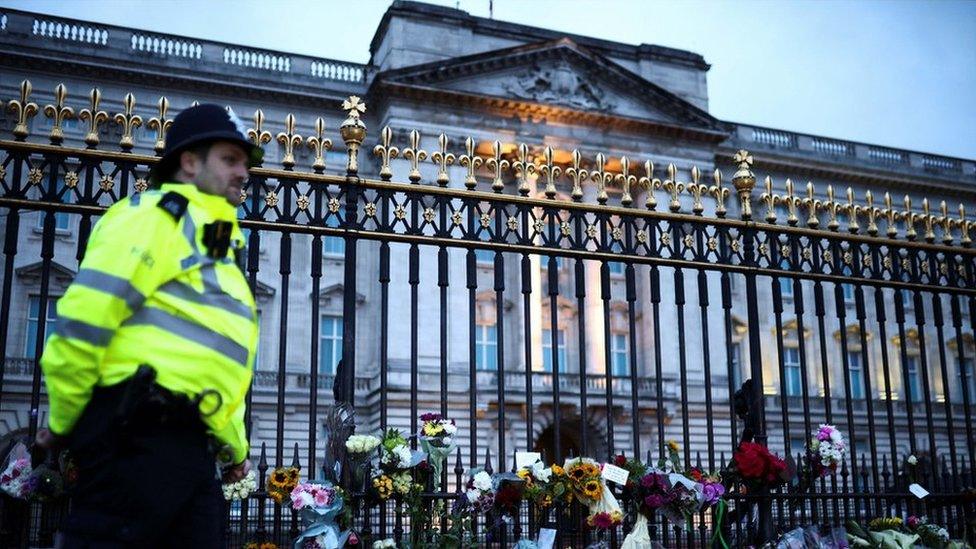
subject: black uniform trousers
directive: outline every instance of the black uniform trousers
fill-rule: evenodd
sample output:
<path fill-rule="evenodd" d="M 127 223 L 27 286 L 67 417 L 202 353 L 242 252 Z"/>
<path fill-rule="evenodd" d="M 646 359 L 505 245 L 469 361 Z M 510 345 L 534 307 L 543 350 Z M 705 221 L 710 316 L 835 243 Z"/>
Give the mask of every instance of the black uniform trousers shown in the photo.
<path fill-rule="evenodd" d="M 119 405 L 126 383 L 97 389 L 69 437 L 69 448 L 78 467 L 78 482 L 72 491 L 71 510 L 65 522 L 59 547 L 67 549 L 106 549 L 167 547 L 214 548 L 222 546 L 222 518 L 224 504 L 209 438 L 197 411 L 176 410 L 167 405 L 144 403 L 126 414 L 124 426 L 119 417 Z"/>

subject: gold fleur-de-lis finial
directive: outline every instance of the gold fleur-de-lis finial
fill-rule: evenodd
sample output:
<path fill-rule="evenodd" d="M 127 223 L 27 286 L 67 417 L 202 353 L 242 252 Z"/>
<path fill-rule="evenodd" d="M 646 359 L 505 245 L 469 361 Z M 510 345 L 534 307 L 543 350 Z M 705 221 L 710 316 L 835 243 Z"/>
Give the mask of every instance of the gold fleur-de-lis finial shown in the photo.
<path fill-rule="evenodd" d="M 325 157 L 325 152 L 332 149 L 333 143 L 331 139 L 324 137 L 325 127 L 325 120 L 321 117 L 317 117 L 314 126 L 315 134 L 306 138 L 306 146 L 314 152 L 314 158 L 312 168 L 317 173 L 321 173 L 326 168 Z"/>
<path fill-rule="evenodd" d="M 517 148 L 517 159 L 512 165 L 516 175 L 518 185 L 517 190 L 520 195 L 526 196 L 530 193 L 529 178 L 536 173 L 536 167 L 529 157 L 528 146 L 524 143 L 520 143 Z"/>
<path fill-rule="evenodd" d="M 413 183 L 418 183 L 421 179 L 421 174 L 419 170 L 419 163 L 427 158 L 427 152 L 420 148 L 421 136 L 418 130 L 412 130 L 410 133 L 410 146 L 402 150 L 403 157 L 409 160 L 411 165 L 411 169 L 408 176 L 409 180 Z"/>
<path fill-rule="evenodd" d="M 553 160 L 554 152 L 551 146 L 546 146 L 543 151 L 543 164 L 538 167 L 538 171 L 545 177 L 545 188 L 544 193 L 547 198 L 551 199 L 555 198 L 557 192 L 555 184 L 555 180 L 561 173 L 561 168 L 555 165 Z"/>
<path fill-rule="evenodd" d="M 940 209 L 941 215 L 939 218 L 939 223 L 941 227 L 942 235 L 942 242 L 947 245 L 950 245 L 953 241 L 952 229 L 953 225 L 953 220 L 949 217 L 948 210 L 948 206 L 945 200 L 940 201 Z"/>
<path fill-rule="evenodd" d="M 64 120 L 70 119 L 74 117 L 74 109 L 65 105 L 67 91 L 64 83 L 59 83 L 55 90 L 55 99 L 54 104 L 49 104 L 44 107 L 44 113 L 46 117 L 52 119 L 53 125 L 49 135 L 49 138 L 52 144 L 59 145 L 63 142 L 64 137 L 62 125 Z"/>
<path fill-rule="evenodd" d="M 802 202 L 807 211 L 807 218 L 806 223 L 809 228 L 816 228 L 820 225 L 818 210 L 822 207 L 823 203 L 819 199 L 815 198 L 815 188 L 811 181 L 806 184 L 807 196 Z"/>
<path fill-rule="evenodd" d="M 450 180 L 449 176 L 447 172 L 447 167 L 455 162 L 456 158 L 454 154 L 448 152 L 449 141 L 447 136 L 442 132 L 438 138 L 438 142 L 439 150 L 432 153 L 430 157 L 433 163 L 438 166 L 438 171 L 436 181 L 439 186 L 445 187 L 449 184 Z"/>
<path fill-rule="evenodd" d="M 143 120 L 141 116 L 133 114 L 135 106 L 135 96 L 131 93 L 127 93 L 123 100 L 123 112 L 115 114 L 114 119 L 115 123 L 122 127 L 122 134 L 119 145 L 122 150 L 126 152 L 131 151 L 134 145 L 133 130 L 137 127 L 141 126 Z"/>
<path fill-rule="evenodd" d="M 723 186 L 722 179 L 722 175 L 720 170 L 717 167 L 713 172 L 713 185 L 709 188 L 709 192 L 717 201 L 715 214 L 719 218 L 724 218 L 727 214 L 726 201 L 730 194 L 729 189 Z"/>
<path fill-rule="evenodd" d="M 654 190 L 661 188 L 662 182 L 653 176 L 654 170 L 654 163 L 648 159 L 644 163 L 644 169 L 645 175 L 638 179 L 638 183 L 645 191 L 645 206 L 648 210 L 652 210 L 656 209 L 657 203 Z"/>
<path fill-rule="evenodd" d="M 102 96 L 99 89 L 96 87 L 91 90 L 89 95 L 90 103 L 90 107 L 79 111 L 79 119 L 88 121 L 89 125 L 89 129 L 84 139 L 86 145 L 90 148 L 96 148 L 100 141 L 98 133 L 100 124 L 108 120 L 109 116 L 105 111 L 99 110 L 99 106 Z"/>
<path fill-rule="evenodd" d="M 733 185 L 739 195 L 741 211 L 741 216 L 743 220 L 750 220 L 752 216 L 751 195 L 756 183 L 755 176 L 751 170 L 754 160 L 752 155 L 747 151 L 743 149 L 738 151 L 733 157 L 733 161 L 737 164 L 738 168 L 732 178 Z"/>
<path fill-rule="evenodd" d="M 764 180 L 765 190 L 760 196 L 760 201 L 764 203 L 766 207 L 765 221 L 771 224 L 775 224 L 777 219 L 775 204 L 779 201 L 779 197 L 773 193 L 773 183 L 771 177 L 767 175 Z"/>
<path fill-rule="evenodd" d="M 475 141 L 470 137 L 465 138 L 465 154 L 460 156 L 458 160 L 459 164 L 466 168 L 466 175 L 464 184 L 467 189 L 472 190 L 477 186 L 477 180 L 475 176 L 477 168 L 483 164 L 484 160 L 480 157 L 475 155 Z"/>
<path fill-rule="evenodd" d="M 296 120 L 294 114 L 290 113 L 286 115 L 284 132 L 279 132 L 276 137 L 277 142 L 284 146 L 284 154 L 281 163 L 285 170 L 292 170 L 295 164 L 294 147 L 301 146 L 304 140 L 301 135 L 297 134 L 295 131 Z"/>
<path fill-rule="evenodd" d="M 845 205 L 845 209 L 848 216 L 848 231 L 852 234 L 857 234 L 860 230 L 860 226 L 858 218 L 862 210 L 860 206 L 855 203 L 854 193 L 852 187 L 847 187 L 846 191 L 847 199 L 847 204 Z"/>
<path fill-rule="evenodd" d="M 866 212 L 868 220 L 867 233 L 872 236 L 877 236 L 879 229 L 877 225 L 876 218 L 878 214 L 878 208 L 875 207 L 873 203 L 873 194 L 869 189 L 865 194 L 865 198 L 867 206 L 864 210 Z"/>
<path fill-rule="evenodd" d="M 972 223 L 966 219 L 966 213 L 965 206 L 960 203 L 958 208 L 959 210 L 959 216 L 958 225 L 960 229 L 960 243 L 965 247 L 971 247 L 972 241 L 969 232 Z"/>
<path fill-rule="evenodd" d="M 571 156 L 571 167 L 566 169 L 566 174 L 572 180 L 571 200 L 578 202 L 583 198 L 582 186 L 582 182 L 588 178 L 589 174 L 588 170 L 582 168 L 582 156 L 578 149 L 574 149 Z"/>
<path fill-rule="evenodd" d="M 693 198 L 693 203 L 692 212 L 696 215 L 701 215 L 705 209 L 702 201 L 702 196 L 708 192 L 708 187 L 705 185 L 700 183 L 700 172 L 697 166 L 693 165 L 691 171 L 691 181 L 686 185 L 686 189 Z"/>
<path fill-rule="evenodd" d="M 158 111 L 158 115 L 149 119 L 147 123 L 147 128 L 156 131 L 156 140 L 154 146 L 154 151 L 157 156 L 161 156 L 165 148 L 165 137 L 168 130 L 172 124 L 172 119 L 165 118 L 169 107 L 169 101 L 165 96 L 161 96 L 157 103 Z"/>
<path fill-rule="evenodd" d="M 923 198 L 923 213 L 920 219 L 923 221 L 924 233 L 923 237 L 927 242 L 932 243 L 935 241 L 934 224 L 934 217 L 930 212 L 930 204 L 927 198 Z"/>
<path fill-rule="evenodd" d="M 606 188 L 608 184 L 612 183 L 614 175 L 605 170 L 606 158 L 603 153 L 597 153 L 595 160 L 596 167 L 591 174 L 591 178 L 597 185 L 597 193 L 596 200 L 601 205 L 605 205 L 608 200 L 608 194 Z"/>
<path fill-rule="evenodd" d="M 801 203 L 801 199 L 795 195 L 795 189 L 794 184 L 791 179 L 787 178 L 785 182 L 786 193 L 785 197 L 781 197 L 781 202 L 787 206 L 787 224 L 790 226 L 794 226 L 798 225 L 799 221 L 797 214 L 798 207 Z"/>
<path fill-rule="evenodd" d="M 509 168 L 509 161 L 502 158 L 502 148 L 500 142 L 496 140 L 492 146 L 492 157 L 485 160 L 485 165 L 494 172 L 493 182 L 491 187 L 494 192 L 501 193 L 504 189 L 504 183 L 502 177 L 503 171 Z"/>
<path fill-rule="evenodd" d="M 916 213 L 912 211 L 911 197 L 909 195 L 905 195 L 903 200 L 904 204 L 904 212 L 902 216 L 906 225 L 906 231 L 905 238 L 913 242 L 917 237 L 917 232 L 915 228 L 915 225 L 920 216 Z"/>
<path fill-rule="evenodd" d="M 392 170 L 390 165 L 390 161 L 399 155 L 399 149 L 392 144 L 393 138 L 393 134 L 392 130 L 389 126 L 385 126 L 380 133 L 380 143 L 375 146 L 372 153 L 380 158 L 381 165 L 379 175 L 383 181 L 389 181 L 392 177 Z"/>
<path fill-rule="evenodd" d="M 7 110 L 16 114 L 16 123 L 13 130 L 13 133 L 17 141 L 24 141 L 29 134 L 29 127 L 30 121 L 38 111 L 38 105 L 30 100 L 30 96 L 32 92 L 32 83 L 28 80 L 23 80 L 20 85 L 20 98 L 8 101 Z"/>
<path fill-rule="evenodd" d="M 900 215 L 893 207 L 892 199 L 889 192 L 885 192 L 884 199 L 885 208 L 882 212 L 885 218 L 886 224 L 886 235 L 890 238 L 895 238 L 898 234 L 897 220 L 899 219 Z"/>
<path fill-rule="evenodd" d="M 261 147 L 271 141 L 272 137 L 271 133 L 263 129 L 263 125 L 265 120 L 265 116 L 262 109 L 257 109 L 254 114 L 254 127 L 247 130 L 247 138 L 255 145 Z"/>
<path fill-rule="evenodd" d="M 633 201 L 631 193 L 632 186 L 636 185 L 638 180 L 637 176 L 630 173 L 630 161 L 628 157 L 622 155 L 621 160 L 621 173 L 615 176 L 615 181 L 622 187 L 621 202 L 622 206 L 627 207 L 631 205 Z"/>
<path fill-rule="evenodd" d="M 840 205 L 835 200 L 833 185 L 827 185 L 827 199 L 823 205 L 828 214 L 828 221 L 827 228 L 831 231 L 838 231 L 840 224 L 837 215 Z"/>
<path fill-rule="evenodd" d="M 365 124 L 361 119 L 360 115 L 366 111 L 366 106 L 358 96 L 353 95 L 342 102 L 342 108 L 346 113 L 346 118 L 340 125 L 340 134 L 347 148 L 347 161 L 346 170 L 348 176 L 358 175 L 358 154 L 361 146 L 366 137 L 367 131 Z"/>
<path fill-rule="evenodd" d="M 670 163 L 667 168 L 668 178 L 662 183 L 662 187 L 666 191 L 670 193 L 671 198 L 669 204 L 669 210 L 673 212 L 679 212 L 681 209 L 681 202 L 679 196 L 685 187 L 684 183 L 677 180 L 677 170 L 674 164 Z"/>

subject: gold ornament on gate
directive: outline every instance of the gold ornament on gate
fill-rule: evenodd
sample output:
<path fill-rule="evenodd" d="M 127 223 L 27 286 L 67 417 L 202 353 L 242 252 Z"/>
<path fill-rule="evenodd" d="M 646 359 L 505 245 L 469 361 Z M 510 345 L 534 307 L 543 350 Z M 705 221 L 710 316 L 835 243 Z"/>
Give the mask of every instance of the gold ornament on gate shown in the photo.
<path fill-rule="evenodd" d="M 64 83 L 59 83 L 55 90 L 55 103 L 44 106 L 44 115 L 52 120 L 53 124 L 49 137 L 52 144 L 59 145 L 63 142 L 64 137 L 62 125 L 65 120 L 74 118 L 74 109 L 65 105 L 67 91 Z"/>
<path fill-rule="evenodd" d="M 358 96 L 352 95 L 342 103 L 342 109 L 346 111 L 347 116 L 340 126 L 340 133 L 347 147 L 347 175 L 354 176 L 358 174 L 358 157 L 359 149 L 365 139 L 367 132 L 365 125 L 359 116 L 366 111 L 366 106 Z"/>

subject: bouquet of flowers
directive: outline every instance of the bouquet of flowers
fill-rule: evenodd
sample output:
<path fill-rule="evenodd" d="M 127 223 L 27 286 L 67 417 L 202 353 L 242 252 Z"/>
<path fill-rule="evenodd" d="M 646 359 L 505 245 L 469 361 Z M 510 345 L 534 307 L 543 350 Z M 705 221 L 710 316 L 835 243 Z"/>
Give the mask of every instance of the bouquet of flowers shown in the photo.
<path fill-rule="evenodd" d="M 298 485 L 300 478 L 299 469 L 296 467 L 278 467 L 273 470 L 266 482 L 266 489 L 269 497 L 277 503 L 282 504 L 290 495 L 293 489 Z"/>
<path fill-rule="evenodd" d="M 7 461 L 0 476 L 0 490 L 15 498 L 22 499 L 27 499 L 32 491 L 31 481 L 33 470 L 30 457 L 24 444 L 17 443 L 8 456 Z"/>
<path fill-rule="evenodd" d="M 562 471 L 561 467 L 554 465 L 547 468 L 540 460 L 520 469 L 515 474 L 524 481 L 524 497 L 534 504 L 538 509 L 547 509 L 566 492 L 565 475 L 558 475 L 555 471 Z"/>
<path fill-rule="evenodd" d="M 248 497 L 257 487 L 256 475 L 252 469 L 243 479 L 235 482 L 222 484 L 222 489 L 225 500 L 229 501 L 236 500 L 242 500 Z"/>
<path fill-rule="evenodd" d="M 275 543 L 268 541 L 262 542 L 253 541 L 246 543 L 243 547 L 243 549 L 278 549 L 278 547 Z"/>
<path fill-rule="evenodd" d="M 423 424 L 420 430 L 419 437 L 422 449 L 428 454 L 430 464 L 433 468 L 433 482 L 435 492 L 439 486 L 444 461 L 457 447 L 453 439 L 457 431 L 454 421 L 443 418 L 439 413 L 427 413 L 419 416 Z"/>
<path fill-rule="evenodd" d="M 763 487 L 774 488 L 789 481 L 792 475 L 785 461 L 769 451 L 767 447 L 757 443 L 743 441 L 734 453 L 729 470 L 725 473 L 728 477 L 740 480 L 751 490 L 757 490 Z"/>
<path fill-rule="evenodd" d="M 335 487 L 326 480 L 320 483 L 302 482 L 294 487 L 290 494 L 292 509 L 298 513 L 305 529 L 296 540 L 294 547 L 304 549 L 336 549 L 344 546 L 350 535 L 349 530 L 341 530 L 337 523 L 343 510 L 344 500 L 341 489 Z"/>
<path fill-rule="evenodd" d="M 821 424 L 810 440 L 807 451 L 809 461 L 813 467 L 816 475 L 822 477 L 835 472 L 847 451 L 847 447 L 842 433 L 833 426 L 828 424 Z"/>
<path fill-rule="evenodd" d="M 570 458 L 564 461 L 563 469 L 568 480 L 568 490 L 564 493 L 567 503 L 577 500 L 587 506 L 594 505 L 601 499 L 604 486 L 601 476 L 601 467 L 595 460 L 579 457 L 581 458 Z"/>
<path fill-rule="evenodd" d="M 494 504 L 494 491 L 493 480 L 490 474 L 483 470 L 475 470 L 478 471 L 471 475 L 466 485 L 465 496 L 469 505 L 477 512 L 485 512 L 491 509 Z"/>
<path fill-rule="evenodd" d="M 404 469 L 408 469 L 417 465 L 422 458 L 414 454 L 408 445 L 406 440 L 397 429 L 387 429 L 381 442 L 382 447 L 380 461 L 380 467 L 385 471 L 395 471 Z"/>
<path fill-rule="evenodd" d="M 345 445 L 349 453 L 355 455 L 364 455 L 368 454 L 378 447 L 381 441 L 378 437 L 371 435 L 350 435 L 346 441 Z"/>

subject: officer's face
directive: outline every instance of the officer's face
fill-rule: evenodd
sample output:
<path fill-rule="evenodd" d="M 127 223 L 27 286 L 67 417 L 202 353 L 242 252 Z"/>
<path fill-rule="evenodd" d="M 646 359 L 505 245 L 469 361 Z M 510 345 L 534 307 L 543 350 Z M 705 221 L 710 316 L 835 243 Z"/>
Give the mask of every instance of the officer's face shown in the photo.
<path fill-rule="evenodd" d="M 193 158 L 189 166 L 185 163 L 183 167 L 189 178 L 202 192 L 223 197 L 230 203 L 236 207 L 240 202 L 241 191 L 248 176 L 248 157 L 245 151 L 238 145 L 228 142 L 217 141 L 211 146 L 205 159 L 192 154 Z"/>

